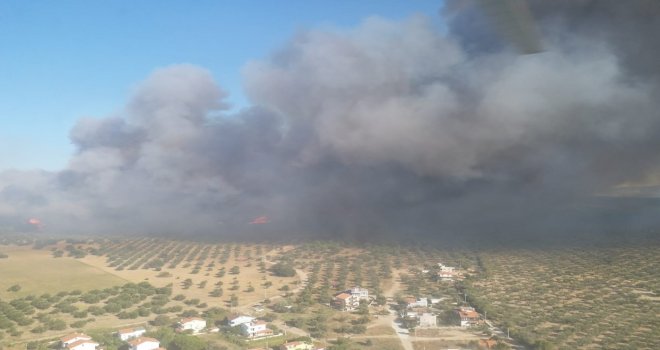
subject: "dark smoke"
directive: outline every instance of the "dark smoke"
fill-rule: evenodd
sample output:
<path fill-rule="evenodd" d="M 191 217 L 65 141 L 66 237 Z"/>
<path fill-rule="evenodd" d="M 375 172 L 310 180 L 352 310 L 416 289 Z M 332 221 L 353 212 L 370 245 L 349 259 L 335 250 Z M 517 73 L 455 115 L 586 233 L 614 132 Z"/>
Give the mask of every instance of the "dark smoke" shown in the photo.
<path fill-rule="evenodd" d="M 422 15 L 398 23 L 373 17 L 347 33 L 313 30 L 299 34 L 271 58 L 245 65 L 245 89 L 254 106 L 237 113 L 226 113 L 223 92 L 204 69 L 186 64 L 158 69 L 142 84 L 120 114 L 104 118 L 80 120 L 70 133 L 77 150 L 66 169 L 57 173 L 8 171 L 0 174 L 0 227 L 18 227 L 31 217 L 42 219 L 44 231 L 66 234 L 110 234 L 131 233 L 177 235 L 288 237 L 338 237 L 365 240 L 375 237 L 475 237 L 511 235 L 535 236 L 655 228 L 659 224 L 657 191 L 660 151 L 660 110 L 658 42 L 660 7 L 656 1 L 534 1 L 529 5 L 546 52 L 521 56 L 496 34 L 483 11 L 474 4 L 448 4 L 444 14 L 448 33 L 439 33 Z M 262 215 L 269 218 L 264 225 L 248 224 Z"/>

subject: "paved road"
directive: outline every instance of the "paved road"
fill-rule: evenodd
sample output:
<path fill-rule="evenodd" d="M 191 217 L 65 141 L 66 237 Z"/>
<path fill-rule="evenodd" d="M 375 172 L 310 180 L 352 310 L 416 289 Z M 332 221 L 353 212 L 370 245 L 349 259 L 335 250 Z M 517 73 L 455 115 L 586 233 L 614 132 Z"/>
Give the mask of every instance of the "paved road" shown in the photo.
<path fill-rule="evenodd" d="M 397 316 L 396 312 L 394 310 L 390 310 L 390 315 L 384 317 L 390 318 L 391 322 L 391 326 L 395 331 L 404 349 L 405 350 L 414 350 L 412 342 L 408 329 L 403 328 L 396 322 Z"/>
<path fill-rule="evenodd" d="M 513 339 L 507 338 L 507 334 L 500 328 L 494 325 L 488 320 L 485 321 L 489 328 L 489 329 L 492 333 L 492 334 L 497 336 L 501 339 L 508 339 L 507 343 L 512 347 L 512 349 L 524 350 L 528 349 L 524 346 L 516 343 Z"/>

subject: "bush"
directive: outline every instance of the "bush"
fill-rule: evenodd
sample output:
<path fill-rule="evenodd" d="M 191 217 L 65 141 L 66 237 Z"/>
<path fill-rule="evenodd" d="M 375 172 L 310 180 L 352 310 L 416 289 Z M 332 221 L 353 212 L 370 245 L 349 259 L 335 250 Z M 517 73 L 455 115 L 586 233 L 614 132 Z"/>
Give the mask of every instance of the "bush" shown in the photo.
<path fill-rule="evenodd" d="M 278 262 L 280 263 L 277 263 L 271 267 L 271 272 L 275 275 L 279 277 L 292 277 L 296 275 L 296 272 L 292 265 L 282 262 Z"/>
<path fill-rule="evenodd" d="M 170 343 L 169 348 L 173 350 L 204 350 L 207 346 L 206 341 L 200 338 L 192 336 L 180 334 L 174 336 L 174 340 Z"/>
<path fill-rule="evenodd" d="M 167 326 L 173 323 L 172 319 L 169 317 L 165 315 L 158 315 L 151 323 L 155 326 Z"/>
<path fill-rule="evenodd" d="M 60 319 L 55 319 L 48 322 L 48 329 L 51 330 L 63 330 L 67 328 L 67 326 L 66 322 Z"/>

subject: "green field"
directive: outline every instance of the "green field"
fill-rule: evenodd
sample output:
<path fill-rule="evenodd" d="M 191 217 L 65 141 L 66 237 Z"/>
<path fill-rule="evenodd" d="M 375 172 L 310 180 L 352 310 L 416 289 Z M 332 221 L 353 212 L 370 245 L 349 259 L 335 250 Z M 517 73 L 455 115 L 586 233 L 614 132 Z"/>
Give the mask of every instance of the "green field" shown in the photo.
<path fill-rule="evenodd" d="M 32 294 L 38 295 L 46 293 L 56 293 L 62 291 L 69 291 L 78 289 L 82 291 L 105 288 L 125 284 L 126 280 L 70 258 L 53 258 L 49 251 L 39 250 L 34 250 L 30 248 L 10 246 L 0 246 L 0 252 L 6 253 L 9 257 L 4 259 L 0 259 L 0 298 L 11 299 Z M 7 289 L 16 284 L 22 288 L 16 292 L 11 292 Z"/>

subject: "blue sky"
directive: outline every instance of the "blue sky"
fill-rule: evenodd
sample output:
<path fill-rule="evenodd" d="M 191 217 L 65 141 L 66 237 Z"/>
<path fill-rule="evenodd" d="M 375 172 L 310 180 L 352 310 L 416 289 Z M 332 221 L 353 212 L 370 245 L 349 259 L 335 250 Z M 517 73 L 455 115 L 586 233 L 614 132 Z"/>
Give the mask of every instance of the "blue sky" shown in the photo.
<path fill-rule="evenodd" d="M 84 116 L 103 117 L 120 110 L 131 92 L 132 88 L 156 68 L 178 63 L 192 63 L 209 69 L 222 87 L 230 93 L 229 101 L 237 108 L 248 104 L 241 92 L 241 68 L 247 61 L 266 57 L 297 31 L 311 28 L 328 27 L 351 28 L 367 17 L 376 15 L 392 19 L 401 19 L 416 13 L 423 13 L 439 22 L 438 12 L 442 0 L 371 0 L 223 1 L 31 1 L 10 0 L 0 2 L 0 171 L 8 169 L 39 169 L 55 170 L 63 168 L 74 149 L 67 135 L 77 119 Z"/>

